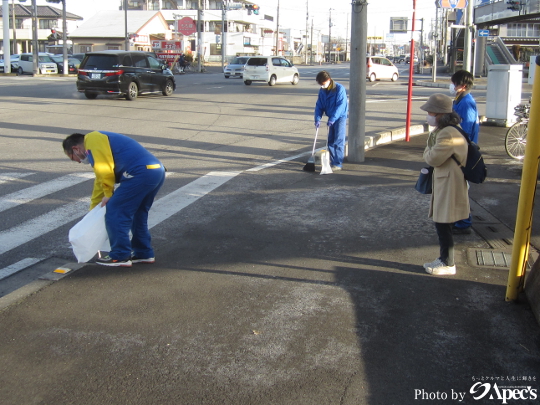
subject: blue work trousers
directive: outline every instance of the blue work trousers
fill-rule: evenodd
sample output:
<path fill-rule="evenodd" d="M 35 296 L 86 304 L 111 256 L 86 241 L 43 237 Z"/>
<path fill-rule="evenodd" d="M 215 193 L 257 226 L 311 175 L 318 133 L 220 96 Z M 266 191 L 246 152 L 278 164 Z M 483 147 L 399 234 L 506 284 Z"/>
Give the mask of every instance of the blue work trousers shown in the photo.
<path fill-rule="evenodd" d="M 335 121 L 333 125 L 329 127 L 328 140 L 328 148 L 330 155 L 330 164 L 333 166 L 343 167 L 342 166 L 344 159 L 345 144 L 346 134 L 346 117 L 342 117 Z"/>
<path fill-rule="evenodd" d="M 130 258 L 132 254 L 140 258 L 150 258 L 155 256 L 151 244 L 151 238 L 148 226 L 148 213 L 153 203 L 155 197 L 164 182 L 165 174 L 163 167 L 155 169 L 142 168 L 135 174 L 124 173 L 116 190 L 106 205 L 107 209 L 105 217 L 106 227 L 111 247 L 109 255 L 114 260 L 124 260 Z M 129 232 L 132 231 L 132 240 L 130 241 Z"/>

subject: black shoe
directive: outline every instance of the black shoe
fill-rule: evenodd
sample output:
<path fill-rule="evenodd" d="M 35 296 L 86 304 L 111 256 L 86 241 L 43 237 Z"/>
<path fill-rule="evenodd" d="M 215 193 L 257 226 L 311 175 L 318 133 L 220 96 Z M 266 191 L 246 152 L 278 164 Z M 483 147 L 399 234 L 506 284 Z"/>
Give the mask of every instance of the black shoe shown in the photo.
<path fill-rule="evenodd" d="M 113 259 L 108 255 L 103 257 L 96 260 L 96 264 L 107 266 L 126 267 L 130 267 L 132 266 L 132 262 L 130 259 L 120 260 Z"/>
<path fill-rule="evenodd" d="M 472 230 L 470 226 L 465 228 L 459 228 L 454 226 L 452 229 L 452 233 L 458 235 L 467 235 L 472 233 Z"/>
<path fill-rule="evenodd" d="M 155 263 L 155 259 L 154 257 L 148 258 L 142 258 L 135 256 L 131 256 L 131 262 L 135 264 L 136 263 Z"/>

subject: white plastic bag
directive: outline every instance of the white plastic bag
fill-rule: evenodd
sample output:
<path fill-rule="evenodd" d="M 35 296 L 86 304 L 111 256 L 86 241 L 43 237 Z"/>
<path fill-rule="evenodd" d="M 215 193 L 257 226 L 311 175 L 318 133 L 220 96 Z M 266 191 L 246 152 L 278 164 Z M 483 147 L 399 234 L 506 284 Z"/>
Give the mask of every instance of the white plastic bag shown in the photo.
<path fill-rule="evenodd" d="M 110 246 L 105 225 L 105 218 L 106 206 L 101 208 L 101 204 L 99 204 L 87 214 L 75 225 L 69 230 L 69 241 L 72 245 L 73 251 L 79 263 L 83 263 L 89 261 L 99 251 L 110 251 Z"/>
<path fill-rule="evenodd" d="M 330 161 L 330 153 L 326 150 L 322 150 L 321 157 L 321 165 L 322 167 L 320 173 L 321 175 L 328 174 L 332 174 L 333 172 L 331 168 Z"/>

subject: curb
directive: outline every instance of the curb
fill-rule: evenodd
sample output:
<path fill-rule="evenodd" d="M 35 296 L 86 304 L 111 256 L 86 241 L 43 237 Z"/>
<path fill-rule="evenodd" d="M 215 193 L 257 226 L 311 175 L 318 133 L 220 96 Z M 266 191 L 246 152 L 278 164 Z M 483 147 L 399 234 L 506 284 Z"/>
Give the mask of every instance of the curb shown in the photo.
<path fill-rule="evenodd" d="M 443 88 L 448 89 L 450 83 L 440 82 L 422 81 L 418 81 L 414 83 L 415 86 L 428 87 L 439 88 Z M 474 84 L 472 88 L 475 89 L 483 90 L 487 90 L 487 85 L 478 85 Z"/>

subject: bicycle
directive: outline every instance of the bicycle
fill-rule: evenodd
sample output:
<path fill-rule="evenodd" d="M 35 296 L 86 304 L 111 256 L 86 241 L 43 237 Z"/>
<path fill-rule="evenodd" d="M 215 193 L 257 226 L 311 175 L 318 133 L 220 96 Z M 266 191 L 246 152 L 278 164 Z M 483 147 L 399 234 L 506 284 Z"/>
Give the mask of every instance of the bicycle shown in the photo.
<path fill-rule="evenodd" d="M 510 127 L 506 134 L 505 141 L 505 148 L 508 155 L 513 158 L 519 160 L 523 160 L 525 152 L 526 140 L 528 129 L 528 125 L 530 113 L 530 104 L 520 104 L 514 108 L 514 115 L 518 116 L 517 122 Z"/>

